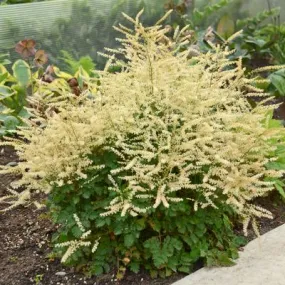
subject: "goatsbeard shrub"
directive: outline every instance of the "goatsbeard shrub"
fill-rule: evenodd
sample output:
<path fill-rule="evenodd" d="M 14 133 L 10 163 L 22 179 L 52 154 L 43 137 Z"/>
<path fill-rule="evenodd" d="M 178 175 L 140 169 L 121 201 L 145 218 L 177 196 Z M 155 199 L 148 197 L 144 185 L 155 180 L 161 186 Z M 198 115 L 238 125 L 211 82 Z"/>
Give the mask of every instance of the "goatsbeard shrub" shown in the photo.
<path fill-rule="evenodd" d="M 237 218 L 243 221 L 245 233 L 249 222 L 257 231 L 256 218 L 271 217 L 271 213 L 253 203 L 256 197 L 264 196 L 274 189 L 274 181 L 282 176 L 283 172 L 266 167 L 268 163 L 275 160 L 274 154 L 279 140 L 284 134 L 281 128 L 267 128 L 268 111 L 275 106 L 265 106 L 261 103 L 253 109 L 247 99 L 251 96 L 267 96 L 253 86 L 254 80 L 245 78 L 241 60 L 235 62 L 228 60 L 229 52 L 216 47 L 214 51 L 189 59 L 189 50 L 182 51 L 181 46 L 187 43 L 187 36 L 183 38 L 183 31 L 176 30 L 173 40 L 166 36 L 168 30 L 160 26 L 160 20 L 155 27 L 145 28 L 139 21 L 139 16 L 135 19 L 125 16 L 134 26 L 133 30 L 121 25 L 116 29 L 126 35 L 119 50 L 108 50 L 110 59 L 105 70 L 100 75 L 100 83 L 94 100 L 83 97 L 78 100 L 78 104 L 65 102 L 46 121 L 44 129 L 31 121 L 29 127 L 22 128 L 18 135 L 26 139 L 9 141 L 17 150 L 20 160 L 19 164 L 13 168 L 3 167 L 2 173 L 13 172 L 21 175 L 21 179 L 12 184 L 13 188 L 25 187 L 21 193 L 11 190 L 10 198 L 17 198 L 10 208 L 29 201 L 39 191 L 49 194 L 48 206 L 55 223 L 62 225 L 54 239 L 58 253 L 63 255 L 62 261 L 70 264 L 83 265 L 92 273 L 98 274 L 109 270 L 110 266 L 117 266 L 119 279 L 123 276 L 127 267 L 136 272 L 143 266 L 154 275 L 167 276 L 176 271 L 189 272 L 194 264 L 201 259 L 209 265 L 230 264 L 237 255 L 237 249 L 241 241 L 233 232 L 233 221 Z M 121 73 L 107 73 L 112 64 L 121 66 Z"/>

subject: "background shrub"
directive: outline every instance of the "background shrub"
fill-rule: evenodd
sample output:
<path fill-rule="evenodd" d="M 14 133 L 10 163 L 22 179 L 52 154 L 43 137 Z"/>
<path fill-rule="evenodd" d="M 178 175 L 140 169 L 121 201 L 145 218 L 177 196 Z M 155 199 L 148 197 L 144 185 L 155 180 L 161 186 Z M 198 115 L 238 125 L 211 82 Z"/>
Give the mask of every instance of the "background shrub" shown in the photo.
<path fill-rule="evenodd" d="M 276 182 L 285 172 L 281 169 L 267 168 L 268 163 L 278 159 L 274 153 L 284 137 L 284 130 L 279 126 L 269 129 L 270 111 L 275 106 L 265 106 L 263 102 L 253 109 L 246 98 L 253 96 L 268 96 L 252 85 L 256 81 L 245 78 L 241 60 L 231 61 L 227 57 L 232 53 L 213 46 L 212 52 L 189 59 L 189 50 L 180 52 L 182 46 L 188 44 L 189 37 L 184 34 L 185 29 L 175 31 L 174 40 L 166 36 L 169 29 L 159 26 L 163 19 L 154 27 L 146 28 L 139 22 L 139 15 L 134 19 L 124 15 L 134 26 L 134 31 L 121 25 L 116 29 L 127 36 L 121 42 L 123 47 L 117 50 L 107 49 L 109 61 L 104 71 L 100 73 L 100 83 L 93 98 L 88 89 L 73 102 L 63 101 L 57 107 L 57 112 L 47 115 L 46 126 L 41 128 L 31 120 L 30 126 L 17 132 L 29 142 L 10 139 L 20 155 L 20 163 L 13 168 L 3 165 L 1 173 L 11 172 L 21 174 L 22 178 L 12 184 L 14 188 L 25 186 L 24 192 L 13 194 L 17 205 L 34 196 L 35 190 L 49 193 L 49 207 L 55 222 L 61 225 L 58 236 L 54 239 L 56 246 L 63 254 L 62 261 L 82 266 L 87 265 L 90 272 L 98 274 L 114 265 L 118 268 L 118 278 L 122 278 L 127 267 L 136 272 L 142 266 L 155 275 L 167 276 L 178 270 L 188 272 L 193 264 L 202 258 L 209 264 L 231 264 L 231 258 L 235 258 L 240 241 L 233 233 L 233 221 L 236 216 L 243 222 L 245 234 L 250 221 L 258 233 L 256 218 L 271 217 L 271 213 L 254 203 L 254 198 L 266 195 L 273 190 Z M 121 66 L 122 73 L 108 73 L 111 65 Z M 116 59 L 115 54 L 120 54 L 120 59 Z M 123 54 L 125 61 L 120 60 Z"/>

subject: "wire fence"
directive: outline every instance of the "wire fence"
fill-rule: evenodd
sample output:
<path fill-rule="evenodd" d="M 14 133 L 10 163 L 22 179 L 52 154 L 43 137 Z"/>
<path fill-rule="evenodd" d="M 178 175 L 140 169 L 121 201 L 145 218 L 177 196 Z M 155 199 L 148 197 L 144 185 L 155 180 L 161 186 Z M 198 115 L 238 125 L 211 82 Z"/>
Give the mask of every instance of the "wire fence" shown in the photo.
<path fill-rule="evenodd" d="M 45 50 L 49 55 L 50 62 L 54 64 L 60 65 L 60 54 L 63 49 L 74 58 L 78 59 L 82 56 L 88 55 L 96 62 L 97 68 L 103 68 L 105 60 L 101 57 L 97 53 L 103 51 L 104 47 L 114 47 L 118 44 L 115 39 L 119 35 L 112 27 L 120 22 L 125 23 L 121 11 L 133 16 L 141 9 L 145 8 L 144 19 L 145 24 L 152 24 L 165 13 L 164 4 L 170 0 L 52 0 L 47 1 L 23 4 L 7 5 L 0 6 L 0 54 L 7 53 L 12 60 L 19 57 L 14 51 L 14 47 L 17 42 L 24 39 L 31 38 L 37 42 L 37 47 Z M 242 9 L 254 15 L 259 11 L 268 8 L 268 1 L 273 6 L 282 6 L 281 16 L 283 17 L 285 9 L 285 0 L 236 0 L 244 2 Z M 210 2 L 213 3 L 218 0 L 196 0 L 197 7 L 202 7 Z"/>

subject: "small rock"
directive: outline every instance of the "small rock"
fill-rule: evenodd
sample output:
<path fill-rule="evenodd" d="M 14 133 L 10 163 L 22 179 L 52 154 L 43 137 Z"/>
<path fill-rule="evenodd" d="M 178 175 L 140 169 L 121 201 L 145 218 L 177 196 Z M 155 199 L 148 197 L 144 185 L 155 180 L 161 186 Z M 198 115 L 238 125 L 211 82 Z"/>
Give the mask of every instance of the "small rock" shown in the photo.
<path fill-rule="evenodd" d="M 12 162 L 14 161 L 7 163 L 7 166 L 13 166 L 11 167 L 16 166 L 17 166 L 18 163 L 16 162 Z"/>
<path fill-rule="evenodd" d="M 65 276 L 66 274 L 66 272 L 62 272 L 64 271 L 60 272 L 56 272 L 55 275 L 60 276 Z"/>

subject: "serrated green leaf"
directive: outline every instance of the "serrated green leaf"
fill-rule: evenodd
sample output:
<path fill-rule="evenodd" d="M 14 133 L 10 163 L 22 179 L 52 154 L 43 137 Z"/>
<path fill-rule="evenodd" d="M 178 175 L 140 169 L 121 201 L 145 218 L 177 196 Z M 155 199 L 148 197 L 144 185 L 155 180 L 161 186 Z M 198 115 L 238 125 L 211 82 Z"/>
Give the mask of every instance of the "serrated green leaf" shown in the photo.
<path fill-rule="evenodd" d="M 124 245 L 127 247 L 131 247 L 134 243 L 136 239 L 136 238 L 135 234 L 131 233 L 133 234 L 128 234 L 124 236 Z"/>
<path fill-rule="evenodd" d="M 218 255 L 218 258 L 220 265 L 225 266 L 230 266 L 235 265 L 235 262 L 228 257 L 226 253 L 220 253 L 222 254 Z"/>
<path fill-rule="evenodd" d="M 155 254 L 153 257 L 153 260 L 155 267 L 160 268 L 161 268 L 162 265 L 166 264 L 168 259 L 167 256 L 161 253 L 157 253 L 159 254 Z"/>
<path fill-rule="evenodd" d="M 72 200 L 72 201 L 75 205 L 79 203 L 80 199 L 80 197 L 76 196 L 74 196 Z"/>
<path fill-rule="evenodd" d="M 171 241 L 172 244 L 175 249 L 179 251 L 180 250 L 182 249 L 183 245 L 181 241 L 175 238 L 172 238 Z"/>
<path fill-rule="evenodd" d="M 104 273 L 103 267 L 99 265 L 95 265 L 93 266 L 92 267 L 92 273 L 93 271 L 95 275 L 100 275 Z"/>
<path fill-rule="evenodd" d="M 82 195 L 85 199 L 89 199 L 92 193 L 90 193 L 92 192 L 87 190 L 85 191 L 84 191 Z"/>
<path fill-rule="evenodd" d="M 73 235 L 77 238 L 80 238 L 82 236 L 82 232 L 78 226 L 77 225 L 73 227 L 71 231 Z"/>
<path fill-rule="evenodd" d="M 156 270 L 150 270 L 150 274 L 151 278 L 157 278 L 158 274 L 158 271 Z"/>
<path fill-rule="evenodd" d="M 129 266 L 130 266 L 130 270 L 135 273 L 138 273 L 140 269 L 140 266 L 138 262 L 131 262 Z"/>
<path fill-rule="evenodd" d="M 199 240 L 193 232 L 190 236 L 191 239 L 194 244 L 198 243 Z"/>
<path fill-rule="evenodd" d="M 173 271 L 171 269 L 167 268 L 165 270 L 165 276 L 168 277 L 172 275 L 173 273 Z"/>
<path fill-rule="evenodd" d="M 189 266 L 182 266 L 178 268 L 178 271 L 185 273 L 190 273 L 191 271 L 191 267 Z"/>

